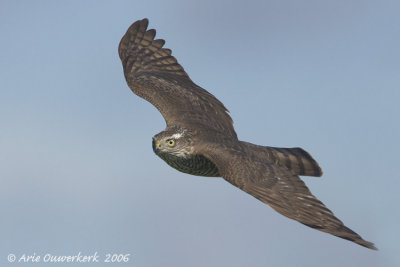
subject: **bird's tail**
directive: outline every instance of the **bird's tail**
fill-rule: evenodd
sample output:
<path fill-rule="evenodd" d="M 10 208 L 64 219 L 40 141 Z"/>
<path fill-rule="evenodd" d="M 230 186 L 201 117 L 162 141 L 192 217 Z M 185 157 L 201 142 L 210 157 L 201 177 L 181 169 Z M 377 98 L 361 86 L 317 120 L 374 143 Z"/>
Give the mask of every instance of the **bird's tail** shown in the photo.
<path fill-rule="evenodd" d="M 297 148 L 285 148 L 269 147 L 265 147 L 273 156 L 277 160 L 279 165 L 285 166 L 295 174 L 297 175 L 321 177 L 322 175 L 322 171 L 318 164 L 312 157 L 310 154 L 301 148 L 295 147 Z"/>
<path fill-rule="evenodd" d="M 322 171 L 318 164 L 312 157 L 310 154 L 301 148 L 280 148 L 276 147 L 260 146 L 245 142 L 240 142 L 246 146 L 251 147 L 250 151 L 252 151 L 253 156 L 257 157 L 262 161 L 266 161 L 285 167 L 290 170 L 293 174 L 297 175 L 306 176 L 313 176 L 318 177 L 322 176 Z"/>

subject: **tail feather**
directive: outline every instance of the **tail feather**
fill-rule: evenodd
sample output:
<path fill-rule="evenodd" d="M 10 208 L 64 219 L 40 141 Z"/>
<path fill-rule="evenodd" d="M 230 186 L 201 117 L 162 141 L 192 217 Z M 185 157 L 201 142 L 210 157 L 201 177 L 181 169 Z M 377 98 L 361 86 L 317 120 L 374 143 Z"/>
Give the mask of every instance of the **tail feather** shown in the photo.
<path fill-rule="evenodd" d="M 271 162 L 280 166 L 285 167 L 289 170 L 295 175 L 321 177 L 322 175 L 322 171 L 318 164 L 312 157 L 310 154 L 301 148 L 280 148 L 276 147 L 260 146 L 252 144 L 247 142 L 241 141 L 241 143 L 249 148 L 249 153 L 258 158 L 262 161 L 266 161 Z"/>
<path fill-rule="evenodd" d="M 322 175 L 322 171 L 318 164 L 312 157 L 310 154 L 301 148 L 295 147 L 297 148 L 286 148 L 268 147 L 264 147 L 271 152 L 273 158 L 277 161 L 277 164 L 285 166 L 295 174 L 297 175 L 321 177 Z"/>

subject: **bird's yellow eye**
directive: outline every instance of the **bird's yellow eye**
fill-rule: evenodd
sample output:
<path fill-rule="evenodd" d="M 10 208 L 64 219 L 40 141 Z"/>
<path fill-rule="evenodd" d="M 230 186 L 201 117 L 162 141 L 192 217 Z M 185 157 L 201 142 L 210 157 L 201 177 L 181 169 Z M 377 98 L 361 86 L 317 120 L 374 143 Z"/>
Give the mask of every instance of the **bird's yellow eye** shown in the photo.
<path fill-rule="evenodd" d="M 170 139 L 166 140 L 167 145 L 170 147 L 171 147 L 175 146 L 175 140 L 173 139 Z"/>

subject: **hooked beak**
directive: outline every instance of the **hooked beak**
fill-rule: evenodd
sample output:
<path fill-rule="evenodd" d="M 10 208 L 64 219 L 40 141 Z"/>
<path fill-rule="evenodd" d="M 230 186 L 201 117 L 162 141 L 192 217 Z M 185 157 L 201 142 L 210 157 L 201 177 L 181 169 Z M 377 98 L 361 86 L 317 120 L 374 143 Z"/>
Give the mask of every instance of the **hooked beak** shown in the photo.
<path fill-rule="evenodd" d="M 152 140 L 152 146 L 154 153 L 155 153 L 157 154 L 159 150 L 161 145 L 159 141 L 155 141 L 154 137 Z"/>

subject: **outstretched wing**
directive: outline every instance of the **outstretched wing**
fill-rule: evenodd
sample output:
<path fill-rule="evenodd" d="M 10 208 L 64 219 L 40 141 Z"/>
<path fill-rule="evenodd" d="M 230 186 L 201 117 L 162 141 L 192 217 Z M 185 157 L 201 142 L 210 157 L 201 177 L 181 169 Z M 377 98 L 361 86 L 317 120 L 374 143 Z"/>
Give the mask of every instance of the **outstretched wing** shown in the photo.
<path fill-rule="evenodd" d="M 283 167 L 269 163 L 259 161 L 255 158 L 250 156 L 251 152 L 246 152 L 246 148 L 241 147 L 240 144 L 228 146 L 224 146 L 219 144 L 209 144 L 200 148 L 200 152 L 214 163 L 217 167 L 220 173 L 227 181 L 265 203 L 281 214 L 308 226 L 316 229 L 354 242 L 362 246 L 372 249 L 376 249 L 373 243 L 364 240 L 356 233 L 347 227 L 320 201 L 312 194 L 302 180 L 287 169 Z"/>
<path fill-rule="evenodd" d="M 147 30 L 148 22 L 147 18 L 135 22 L 129 28 L 119 44 L 119 55 L 122 62 L 126 81 L 133 92 L 153 104 L 162 114 L 168 126 L 172 125 L 176 125 L 188 128 L 202 128 L 208 131 L 212 130 L 223 133 L 232 137 L 237 138 L 236 134 L 234 130 L 232 120 L 223 104 L 211 94 L 202 88 L 194 84 L 182 67 L 177 61 L 175 57 L 171 56 L 171 50 L 163 48 L 165 41 L 160 39 L 154 40 L 156 32 L 154 29 Z"/>

